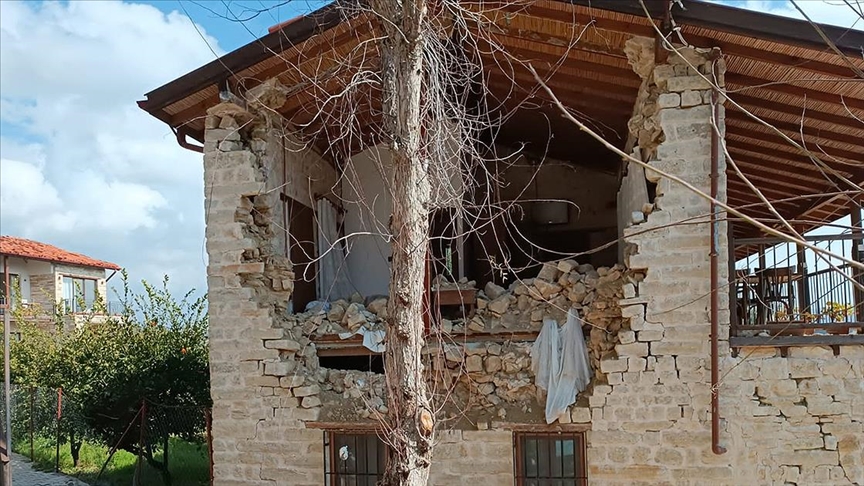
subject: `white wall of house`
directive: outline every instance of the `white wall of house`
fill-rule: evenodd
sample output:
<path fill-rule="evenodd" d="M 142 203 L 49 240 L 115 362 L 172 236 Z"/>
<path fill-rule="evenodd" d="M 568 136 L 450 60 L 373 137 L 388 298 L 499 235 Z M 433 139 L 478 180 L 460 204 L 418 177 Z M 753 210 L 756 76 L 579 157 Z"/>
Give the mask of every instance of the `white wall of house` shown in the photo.
<path fill-rule="evenodd" d="M 389 151 L 383 146 L 375 146 L 353 156 L 342 178 L 342 202 L 345 212 L 345 235 L 354 235 L 347 240 L 349 277 L 352 287 L 363 296 L 384 295 L 388 293 L 389 273 L 389 259 L 392 253 L 389 241 L 389 220 L 392 208 L 392 197 L 388 190 L 387 180 L 392 161 Z M 438 174 L 446 172 L 450 179 L 449 183 L 440 180 L 444 175 L 432 176 L 439 180 L 432 181 L 432 201 L 435 206 L 451 207 L 458 203 L 463 187 L 459 170 L 446 171 L 442 170 Z"/>
<path fill-rule="evenodd" d="M 342 202 L 344 209 L 344 230 L 346 235 L 352 235 L 347 240 L 347 260 L 349 271 L 349 280 L 352 288 L 364 296 L 388 294 L 390 245 L 385 235 L 389 235 L 389 221 L 392 205 L 392 196 L 387 190 L 386 179 L 382 169 L 390 166 L 391 160 L 389 152 L 383 147 L 373 147 L 353 157 L 342 178 Z"/>
<path fill-rule="evenodd" d="M 37 290 L 31 288 L 32 275 L 44 275 L 51 274 L 52 270 L 52 264 L 48 262 L 33 260 L 29 260 L 18 257 L 10 257 L 8 261 L 8 270 L 11 275 L 18 275 L 20 284 L 21 298 L 26 301 L 30 301 L 33 297 L 33 292 Z"/>

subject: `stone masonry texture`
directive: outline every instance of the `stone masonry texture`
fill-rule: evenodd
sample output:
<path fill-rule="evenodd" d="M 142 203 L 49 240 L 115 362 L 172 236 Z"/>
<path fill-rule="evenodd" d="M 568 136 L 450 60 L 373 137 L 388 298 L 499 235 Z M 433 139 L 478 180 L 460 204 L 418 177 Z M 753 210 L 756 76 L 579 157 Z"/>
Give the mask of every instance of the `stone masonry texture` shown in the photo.
<path fill-rule="evenodd" d="M 541 298 L 583 305 L 583 315 L 595 315 L 604 325 L 587 333 L 596 379 L 553 429 L 541 424 L 542 410 L 530 369 L 529 342 L 501 339 L 429 352 L 431 379 L 464 384 L 468 420 L 456 421 L 438 430 L 430 485 L 514 485 L 513 427 L 586 431 L 588 483 L 602 485 L 864 484 L 864 348 L 844 346 L 837 357 L 830 348 L 792 348 L 786 358 L 774 350 L 746 349 L 733 358 L 728 345 L 729 323 L 728 292 L 719 293 L 721 443 L 729 452 L 715 456 L 711 450 L 708 201 L 648 169 L 645 177 L 656 186 L 656 196 L 641 223 L 625 229 L 625 265 L 606 269 L 580 268 L 576 261 L 543 268 L 531 288 L 485 288 L 476 319 L 451 325 L 466 338 L 511 326 L 530 328 L 542 320 Z M 211 391 L 213 399 L 214 476 L 216 486 L 264 484 L 303 486 L 324 485 L 324 426 L 368 426 L 376 413 L 386 413 L 383 376 L 372 372 L 329 370 L 320 366 L 315 339 L 323 333 L 380 322 L 381 302 L 345 301 L 332 309 L 292 315 L 286 311 L 296 277 L 286 253 L 281 192 L 310 206 L 313 195 L 338 194 L 338 177 L 328 162 L 309 150 L 296 150 L 280 120 L 257 107 L 284 102 L 275 83 L 266 83 L 244 108 L 226 102 L 210 109 L 206 123 L 204 165 L 210 325 Z M 630 128 L 635 145 L 653 168 L 676 174 L 707 193 L 710 186 L 712 108 L 710 89 L 702 74 L 723 82 L 723 62 L 714 51 L 682 50 L 682 56 L 670 55 L 667 64 L 654 65 L 653 40 L 628 44 L 628 59 L 643 80 Z M 726 224 L 720 222 L 720 282 L 728 281 Z M 725 161 L 720 161 L 719 199 L 725 199 Z M 723 107 L 718 105 L 719 127 L 723 128 Z"/>

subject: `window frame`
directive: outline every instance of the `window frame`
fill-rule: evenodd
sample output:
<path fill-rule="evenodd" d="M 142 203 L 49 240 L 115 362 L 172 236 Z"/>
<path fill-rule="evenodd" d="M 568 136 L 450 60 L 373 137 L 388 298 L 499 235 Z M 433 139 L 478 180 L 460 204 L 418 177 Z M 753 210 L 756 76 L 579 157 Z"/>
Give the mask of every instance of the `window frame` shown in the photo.
<path fill-rule="evenodd" d="M 324 486 L 340 486 L 340 478 L 353 478 L 353 484 L 359 484 L 363 483 L 371 485 L 377 484 L 382 479 L 390 457 L 390 451 L 388 446 L 381 438 L 378 430 L 357 428 L 359 429 L 324 429 L 323 434 L 324 458 Z M 374 475 L 368 472 L 369 447 L 364 448 L 367 473 L 348 473 L 340 472 L 337 466 L 337 450 L 336 445 L 339 436 L 370 437 L 374 437 L 378 448 L 376 452 L 376 468 L 378 472 Z M 379 457 L 379 452 L 383 450 L 384 458 Z M 355 437 L 355 448 L 358 449 Z"/>
<path fill-rule="evenodd" d="M 588 486 L 587 461 L 587 445 L 585 432 L 569 431 L 567 432 L 513 432 L 514 456 L 514 485 L 519 486 L 525 486 L 531 479 L 544 482 L 573 480 L 573 486 Z M 551 441 L 559 441 L 572 440 L 574 444 L 574 478 L 525 477 L 525 457 L 523 447 L 523 441 L 528 439 Z M 564 465 L 562 456 L 562 471 Z"/>
<path fill-rule="evenodd" d="M 64 310 L 68 311 L 74 314 L 79 314 L 91 312 L 95 303 L 100 300 L 100 296 L 98 282 L 99 278 L 70 274 L 62 274 L 62 289 Z M 93 298 L 88 303 L 87 296 L 87 281 L 92 283 Z M 80 282 L 81 299 L 86 307 L 78 310 L 78 297 L 79 283 Z M 67 278 L 72 285 L 71 292 L 67 292 Z M 68 294 L 72 294 L 70 298 Z"/>

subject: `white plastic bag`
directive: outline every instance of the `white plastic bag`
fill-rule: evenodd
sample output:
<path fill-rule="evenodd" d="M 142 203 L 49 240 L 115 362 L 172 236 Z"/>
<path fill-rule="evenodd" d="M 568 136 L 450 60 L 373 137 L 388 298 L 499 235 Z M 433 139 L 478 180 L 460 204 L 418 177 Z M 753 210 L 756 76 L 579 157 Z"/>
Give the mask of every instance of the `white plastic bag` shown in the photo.
<path fill-rule="evenodd" d="M 586 388 L 590 381 L 592 374 L 587 348 L 581 328 L 582 322 L 575 309 L 570 309 L 565 326 L 559 328 L 555 320 L 547 318 L 539 335 L 532 348 L 532 370 L 535 375 L 535 384 L 547 392 L 545 414 L 547 425 L 555 422 L 576 400 L 576 396 Z"/>

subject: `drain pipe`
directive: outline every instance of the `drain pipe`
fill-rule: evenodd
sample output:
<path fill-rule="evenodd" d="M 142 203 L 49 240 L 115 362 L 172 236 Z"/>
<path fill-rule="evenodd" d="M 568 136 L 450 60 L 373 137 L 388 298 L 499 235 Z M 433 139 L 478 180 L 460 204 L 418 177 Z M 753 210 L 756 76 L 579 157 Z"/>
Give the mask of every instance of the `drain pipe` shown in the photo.
<path fill-rule="evenodd" d="M 718 295 L 719 253 L 720 249 L 719 240 L 719 229 L 718 206 L 712 201 L 710 216 L 710 277 L 711 281 L 710 304 L 710 321 L 711 367 L 711 424 L 712 450 L 714 454 L 719 455 L 726 453 L 726 449 L 719 444 L 720 427 L 719 404 L 719 387 L 718 312 Z M 719 122 L 719 98 L 717 89 L 713 89 L 711 98 L 712 114 L 714 126 L 711 131 L 711 156 L 710 195 L 716 201 L 718 194 L 720 145 Z"/>

